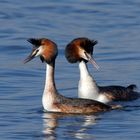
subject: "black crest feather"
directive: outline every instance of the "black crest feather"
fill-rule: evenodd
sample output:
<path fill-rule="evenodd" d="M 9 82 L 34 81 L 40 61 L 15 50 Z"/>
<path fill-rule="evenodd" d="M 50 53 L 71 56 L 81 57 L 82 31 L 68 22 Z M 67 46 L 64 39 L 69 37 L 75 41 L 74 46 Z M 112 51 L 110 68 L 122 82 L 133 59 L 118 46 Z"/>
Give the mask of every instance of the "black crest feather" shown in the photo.
<path fill-rule="evenodd" d="M 87 53 L 91 53 L 92 55 L 94 47 L 98 42 L 95 40 L 91 40 L 87 38 L 82 38 L 81 41 L 81 45 L 80 43 L 81 48 L 83 48 Z"/>
<path fill-rule="evenodd" d="M 93 46 L 97 44 L 99 42 L 96 40 L 91 40 Z"/>
<path fill-rule="evenodd" d="M 37 39 L 31 38 L 27 40 L 27 41 L 35 46 L 40 46 L 41 44 L 41 39 Z"/>

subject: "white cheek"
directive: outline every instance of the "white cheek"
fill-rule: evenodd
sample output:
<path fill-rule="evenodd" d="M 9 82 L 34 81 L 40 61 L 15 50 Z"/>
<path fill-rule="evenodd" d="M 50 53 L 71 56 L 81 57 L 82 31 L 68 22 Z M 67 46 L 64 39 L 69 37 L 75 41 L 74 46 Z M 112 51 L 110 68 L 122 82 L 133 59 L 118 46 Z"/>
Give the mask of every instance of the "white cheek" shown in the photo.
<path fill-rule="evenodd" d="M 87 60 L 87 58 L 84 53 L 81 53 L 81 57 L 86 60 Z"/>
<path fill-rule="evenodd" d="M 37 49 L 39 50 L 35 56 L 36 56 L 36 57 L 41 55 L 43 52 L 43 47 L 41 46 Z"/>
<path fill-rule="evenodd" d="M 88 61 L 88 59 L 84 52 L 84 50 L 80 50 L 80 52 L 79 52 L 81 57 L 86 60 Z"/>

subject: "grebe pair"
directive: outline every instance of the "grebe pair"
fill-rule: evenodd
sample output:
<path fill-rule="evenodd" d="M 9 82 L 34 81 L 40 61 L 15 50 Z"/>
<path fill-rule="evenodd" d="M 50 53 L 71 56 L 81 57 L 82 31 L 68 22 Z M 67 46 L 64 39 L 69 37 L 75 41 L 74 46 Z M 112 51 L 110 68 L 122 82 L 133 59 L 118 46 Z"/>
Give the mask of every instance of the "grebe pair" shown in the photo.
<path fill-rule="evenodd" d="M 52 112 L 73 113 L 94 113 L 106 111 L 118 108 L 119 106 L 115 105 L 113 106 L 107 105 L 98 101 L 93 100 L 89 99 L 73 98 L 68 98 L 61 95 L 58 92 L 55 85 L 54 75 L 55 65 L 55 60 L 57 56 L 58 53 L 57 46 L 54 42 L 48 39 L 43 38 L 41 39 L 31 39 L 27 40 L 32 44 L 33 44 L 33 48 L 31 54 L 26 58 L 24 62 L 26 63 L 30 61 L 34 58 L 38 56 L 40 56 L 40 58 L 42 62 L 46 62 L 46 78 L 44 91 L 42 99 L 42 102 L 44 110 Z"/>
<path fill-rule="evenodd" d="M 74 63 L 79 62 L 80 76 L 79 84 L 78 89 L 78 95 L 80 98 L 84 98 L 96 100 L 101 102 L 106 103 L 113 101 L 125 101 L 134 100 L 140 97 L 140 95 L 139 93 L 134 91 L 134 90 L 136 87 L 136 85 L 129 85 L 128 87 L 118 86 L 98 86 L 96 82 L 92 76 L 90 74 L 87 67 L 86 63 L 89 61 L 98 69 L 99 68 L 94 59 L 92 55 L 93 53 L 94 45 L 98 44 L 97 43 L 97 41 L 91 40 L 87 38 L 77 38 L 73 40 L 66 46 L 65 53 L 65 55 L 67 59 L 70 63 Z"/>

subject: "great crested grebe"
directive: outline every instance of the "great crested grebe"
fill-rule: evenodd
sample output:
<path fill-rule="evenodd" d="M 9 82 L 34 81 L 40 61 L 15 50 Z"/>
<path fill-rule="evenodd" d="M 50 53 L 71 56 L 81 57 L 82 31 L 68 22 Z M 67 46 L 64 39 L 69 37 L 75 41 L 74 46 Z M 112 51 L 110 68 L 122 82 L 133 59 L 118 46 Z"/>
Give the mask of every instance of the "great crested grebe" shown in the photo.
<path fill-rule="evenodd" d="M 139 93 L 135 92 L 134 90 L 136 87 L 136 85 L 129 85 L 128 87 L 118 86 L 98 86 L 96 82 L 89 72 L 86 64 L 88 61 L 92 63 L 97 69 L 99 68 L 94 59 L 92 55 L 93 55 L 93 51 L 94 47 L 97 43 L 97 41 L 88 39 L 89 38 L 82 37 L 84 38 L 77 38 L 71 41 L 66 47 L 65 51 L 65 55 L 68 61 L 68 62 L 73 63 L 79 62 L 80 76 L 79 84 L 78 89 L 78 94 L 79 98 L 84 98 L 96 100 L 101 102 L 106 103 L 113 101 L 124 101 L 133 100 L 139 98 Z"/>
<path fill-rule="evenodd" d="M 57 56 L 58 51 L 57 49 L 57 45 L 52 41 L 48 39 L 44 38 L 40 39 L 31 39 L 27 40 L 32 44 L 33 44 L 33 48 L 31 53 L 24 61 L 24 63 L 26 63 L 39 55 L 42 62 L 46 62 L 46 78 L 44 91 L 43 95 L 42 100 L 43 107 L 45 111 L 53 112 L 72 113 L 93 113 L 98 112 L 105 111 L 118 108 L 118 105 L 110 106 L 103 103 L 101 103 L 97 101 L 87 99 L 73 98 L 68 98 L 61 95 L 58 92 L 55 85 L 54 74 L 55 64 L 55 60 Z"/>

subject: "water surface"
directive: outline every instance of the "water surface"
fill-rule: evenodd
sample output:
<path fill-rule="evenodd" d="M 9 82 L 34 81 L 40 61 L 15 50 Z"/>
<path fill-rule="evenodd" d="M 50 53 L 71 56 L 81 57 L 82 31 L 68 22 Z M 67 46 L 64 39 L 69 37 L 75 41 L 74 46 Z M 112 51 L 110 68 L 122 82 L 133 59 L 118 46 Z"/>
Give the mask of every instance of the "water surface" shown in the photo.
<path fill-rule="evenodd" d="M 64 50 L 67 43 L 77 37 L 83 37 L 83 36 L 98 40 L 98 44 L 95 49 L 94 53 L 96 60 L 100 66 L 100 70 L 97 71 L 89 64 L 90 71 L 95 78 L 99 85 L 106 85 L 115 84 L 127 86 L 132 83 L 137 84 L 139 91 L 140 87 L 140 79 L 139 75 L 140 67 L 140 51 L 139 47 L 140 41 L 140 7 L 139 9 L 140 1 L 138 0 L 122 0 L 113 1 L 97 0 L 77 0 L 61 1 L 53 0 L 41 0 L 39 1 L 29 0 L 20 1 L 0 0 L 0 36 L 1 40 L 0 45 L 0 133 L 1 140 L 27 139 L 25 140 L 38 139 L 62 140 L 69 139 L 85 139 L 112 140 L 117 140 L 120 138 L 124 140 L 130 140 L 132 139 L 139 140 L 140 134 L 140 103 L 138 99 L 137 101 L 120 103 L 126 106 L 125 110 L 120 110 L 103 113 L 96 115 L 70 115 L 43 113 L 41 98 L 44 86 L 45 72 L 45 64 L 42 64 L 38 58 L 29 63 L 24 66 L 23 61 L 30 52 L 31 46 L 26 40 L 31 37 L 39 38 L 42 37 L 46 37 L 55 41 L 59 47 L 59 55 L 56 61 L 56 84 L 60 93 L 66 96 L 73 97 L 77 97 L 77 88 L 79 76 L 78 64 L 68 64 L 64 56 Z"/>

